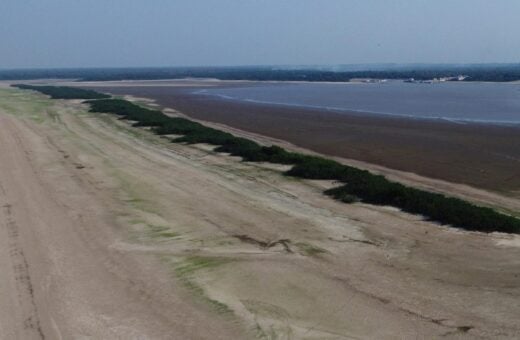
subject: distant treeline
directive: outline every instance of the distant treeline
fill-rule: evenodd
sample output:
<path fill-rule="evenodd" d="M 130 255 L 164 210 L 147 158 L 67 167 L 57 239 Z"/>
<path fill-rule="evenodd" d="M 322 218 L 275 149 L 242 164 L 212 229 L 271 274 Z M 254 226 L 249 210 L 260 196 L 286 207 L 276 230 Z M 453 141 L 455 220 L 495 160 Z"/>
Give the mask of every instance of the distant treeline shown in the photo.
<path fill-rule="evenodd" d="M 520 233 L 520 219 L 500 213 L 490 208 L 478 206 L 463 200 L 406 186 L 389 180 L 383 176 L 373 174 L 368 171 L 345 165 L 329 159 L 292 152 L 277 146 L 263 146 L 249 139 L 238 137 L 226 132 L 206 126 L 185 118 L 167 116 L 161 111 L 144 108 L 126 100 L 116 99 L 87 100 L 86 103 L 90 105 L 90 111 L 95 112 L 115 114 L 126 120 L 133 121 L 133 126 L 151 127 L 153 132 L 160 135 L 182 135 L 172 142 L 192 143 L 205 143 L 216 145 L 215 152 L 223 152 L 242 157 L 246 161 L 294 165 L 285 175 L 308 179 L 319 179 L 334 180 L 343 183 L 341 186 L 325 191 L 326 194 L 347 203 L 358 201 L 379 205 L 390 205 L 411 213 L 419 214 L 430 220 L 462 229 L 485 232 L 495 232 Z M 84 94 L 78 94 L 78 99 L 84 99 Z"/>
<path fill-rule="evenodd" d="M 134 80 L 177 79 L 188 78 L 214 78 L 224 80 L 284 81 L 311 81 L 344 82 L 354 78 L 395 79 L 406 79 L 413 78 L 419 80 L 426 80 L 444 77 L 454 77 L 460 75 L 469 76 L 464 81 L 488 81 L 503 82 L 520 80 L 520 64 L 485 64 L 481 65 L 433 65 L 429 67 L 425 67 L 356 71 L 345 71 L 337 72 L 328 70 L 308 68 L 296 69 L 287 69 L 276 67 L 188 67 L 166 68 L 103 68 L 81 69 L 52 69 L 0 70 L 0 80 L 59 78 L 64 79 L 75 79 L 86 81 Z"/>
<path fill-rule="evenodd" d="M 12 86 L 22 89 L 33 90 L 38 91 L 42 93 L 50 96 L 54 99 L 97 99 L 110 98 L 110 96 L 105 94 L 100 93 L 95 91 L 69 87 L 49 86 L 36 86 L 21 84 L 16 84 Z"/>

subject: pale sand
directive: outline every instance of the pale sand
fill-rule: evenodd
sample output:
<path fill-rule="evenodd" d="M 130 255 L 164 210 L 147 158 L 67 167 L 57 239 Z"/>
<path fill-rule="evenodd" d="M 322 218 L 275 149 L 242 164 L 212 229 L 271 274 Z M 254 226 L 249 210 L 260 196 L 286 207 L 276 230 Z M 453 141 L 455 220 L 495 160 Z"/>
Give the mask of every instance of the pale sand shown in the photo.
<path fill-rule="evenodd" d="M 4 89 L 0 91 L 0 226 L 0 269 L 5 279 L 0 282 L 0 339 L 64 339 L 88 337 L 99 339 L 236 339 L 260 337 L 286 339 L 328 339 L 361 338 L 377 339 L 454 338 L 519 338 L 520 305 L 520 248 L 503 244 L 506 236 L 465 232 L 433 224 L 392 208 L 340 203 L 320 194 L 331 182 L 294 180 L 280 175 L 283 168 L 245 163 L 233 157 L 213 153 L 210 147 L 175 145 L 142 129 L 135 129 L 109 116 L 83 113 L 86 108 L 77 102 L 49 101 L 42 96 Z"/>

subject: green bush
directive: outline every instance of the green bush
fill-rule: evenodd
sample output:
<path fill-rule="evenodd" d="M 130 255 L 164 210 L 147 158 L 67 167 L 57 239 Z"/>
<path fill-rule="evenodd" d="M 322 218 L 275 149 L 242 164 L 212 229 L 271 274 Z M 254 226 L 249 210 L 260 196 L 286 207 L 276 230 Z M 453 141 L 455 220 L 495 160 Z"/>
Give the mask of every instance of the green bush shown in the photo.
<path fill-rule="evenodd" d="M 318 157 L 308 157 L 304 161 L 297 164 L 290 170 L 286 172 L 287 175 L 292 176 L 309 179 L 338 180 L 342 178 L 345 171 L 345 166 L 335 161 Z"/>
<path fill-rule="evenodd" d="M 91 107 L 90 111 L 95 112 L 114 113 L 124 117 L 124 119 L 135 121 L 134 126 L 161 126 L 167 123 L 171 118 L 165 115 L 160 111 L 147 109 L 134 104 L 125 100 L 117 99 L 103 99 L 101 100 L 86 101 Z"/>
<path fill-rule="evenodd" d="M 263 146 L 259 154 L 259 161 L 281 164 L 288 164 L 286 165 L 295 164 L 299 164 L 310 157 L 308 156 L 292 152 L 289 152 L 282 148 L 277 146 L 268 146 L 270 147 Z M 256 161 L 252 159 L 251 161 Z"/>
<path fill-rule="evenodd" d="M 186 134 L 195 130 L 205 128 L 202 124 L 188 120 L 188 119 L 176 117 L 171 117 L 166 123 L 154 129 L 155 133 L 160 135 L 175 134 Z"/>

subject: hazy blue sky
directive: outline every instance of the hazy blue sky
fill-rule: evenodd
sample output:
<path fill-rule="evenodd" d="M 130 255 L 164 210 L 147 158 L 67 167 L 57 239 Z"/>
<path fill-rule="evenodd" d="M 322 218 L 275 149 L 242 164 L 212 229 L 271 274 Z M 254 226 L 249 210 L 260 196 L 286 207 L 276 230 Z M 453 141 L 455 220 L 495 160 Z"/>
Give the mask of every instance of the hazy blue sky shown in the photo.
<path fill-rule="evenodd" d="M 0 68 L 29 67 L 225 65 L 292 64 L 331 64 L 397 62 L 520 62 L 520 0 L 174 0 L 0 0 Z"/>

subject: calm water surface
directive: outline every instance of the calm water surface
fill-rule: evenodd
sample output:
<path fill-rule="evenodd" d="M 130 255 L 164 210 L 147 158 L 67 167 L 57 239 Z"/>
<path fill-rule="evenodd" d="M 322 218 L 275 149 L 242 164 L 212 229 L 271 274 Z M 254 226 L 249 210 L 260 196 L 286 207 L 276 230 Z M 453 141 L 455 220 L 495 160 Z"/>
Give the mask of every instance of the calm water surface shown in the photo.
<path fill-rule="evenodd" d="M 390 81 L 385 83 L 340 84 L 318 83 L 270 83 L 258 85 L 230 88 L 215 88 L 199 90 L 194 93 L 217 96 L 224 99 L 324 109 L 336 111 L 355 111 L 367 114 L 381 114 L 405 116 L 419 118 L 441 118 L 457 122 L 472 121 L 495 123 L 511 123 L 520 124 L 520 84 L 504 83 L 483 83 L 455 82 L 424 84 L 408 83 L 400 81 Z"/>

